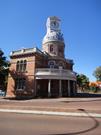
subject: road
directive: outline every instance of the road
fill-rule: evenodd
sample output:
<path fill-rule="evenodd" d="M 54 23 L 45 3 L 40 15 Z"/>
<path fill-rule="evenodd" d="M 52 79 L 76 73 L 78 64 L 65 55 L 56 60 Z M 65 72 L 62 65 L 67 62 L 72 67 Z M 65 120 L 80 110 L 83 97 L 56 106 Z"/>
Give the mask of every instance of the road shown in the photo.
<path fill-rule="evenodd" d="M 101 118 L 98 119 L 97 117 L 96 119 L 94 118 L 89 116 L 88 118 L 82 117 L 67 117 L 51 116 L 39 115 L 25 114 L 7 113 L 0 113 L 0 135 L 36 135 L 101 135 Z"/>

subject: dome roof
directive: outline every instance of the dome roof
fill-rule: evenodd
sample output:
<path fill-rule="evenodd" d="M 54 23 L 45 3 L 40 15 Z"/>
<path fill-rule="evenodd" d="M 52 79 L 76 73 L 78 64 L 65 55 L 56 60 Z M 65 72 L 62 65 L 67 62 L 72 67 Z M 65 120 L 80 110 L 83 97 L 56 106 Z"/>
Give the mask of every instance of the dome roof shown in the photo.
<path fill-rule="evenodd" d="M 47 42 L 53 41 L 57 41 L 64 42 L 63 34 L 60 32 L 53 31 L 51 32 L 46 34 L 44 38 L 43 39 L 43 43 L 42 41 L 43 44 Z"/>

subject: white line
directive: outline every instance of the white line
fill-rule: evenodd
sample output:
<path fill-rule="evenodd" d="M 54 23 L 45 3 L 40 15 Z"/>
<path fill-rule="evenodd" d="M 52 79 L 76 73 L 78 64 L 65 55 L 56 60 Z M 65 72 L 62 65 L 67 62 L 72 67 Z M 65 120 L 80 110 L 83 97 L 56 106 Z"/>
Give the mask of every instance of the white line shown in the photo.
<path fill-rule="evenodd" d="M 44 111 L 30 110 L 16 110 L 4 109 L 0 109 L 0 112 L 5 112 L 14 113 L 18 113 L 29 114 L 33 114 L 46 115 L 51 115 L 64 116 L 77 116 L 82 117 L 80 116 L 86 117 L 90 117 L 88 116 L 99 118 L 101 118 L 101 114 L 93 113 L 83 113 L 69 112 L 58 112 L 48 111 Z"/>

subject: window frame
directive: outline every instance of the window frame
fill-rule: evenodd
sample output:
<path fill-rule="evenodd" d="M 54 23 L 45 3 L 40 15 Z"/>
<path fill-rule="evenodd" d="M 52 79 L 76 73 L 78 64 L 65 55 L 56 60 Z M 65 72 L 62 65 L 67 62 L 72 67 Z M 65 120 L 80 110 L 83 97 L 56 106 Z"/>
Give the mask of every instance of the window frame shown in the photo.
<path fill-rule="evenodd" d="M 26 79 L 24 78 L 16 78 L 15 83 L 15 89 L 19 91 L 25 90 L 26 84 Z"/>
<path fill-rule="evenodd" d="M 27 62 L 27 60 L 19 60 L 21 61 L 17 61 L 16 67 L 16 71 L 19 72 L 26 72 Z"/>
<path fill-rule="evenodd" d="M 50 53 L 54 52 L 54 48 L 52 43 L 50 46 Z"/>

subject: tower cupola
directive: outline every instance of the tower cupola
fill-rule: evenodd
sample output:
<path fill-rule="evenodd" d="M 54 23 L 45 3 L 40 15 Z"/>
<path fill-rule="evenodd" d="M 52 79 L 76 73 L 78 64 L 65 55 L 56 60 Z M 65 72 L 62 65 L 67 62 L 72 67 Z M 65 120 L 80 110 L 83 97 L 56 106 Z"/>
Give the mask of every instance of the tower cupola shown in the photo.
<path fill-rule="evenodd" d="M 64 42 L 63 34 L 61 33 L 60 24 L 60 19 L 58 17 L 54 16 L 50 17 L 48 17 L 46 24 L 47 32 L 43 39 L 42 44 L 43 51 L 47 52 L 48 53 L 52 56 L 57 56 L 64 57 L 64 45 L 65 47 Z"/>

